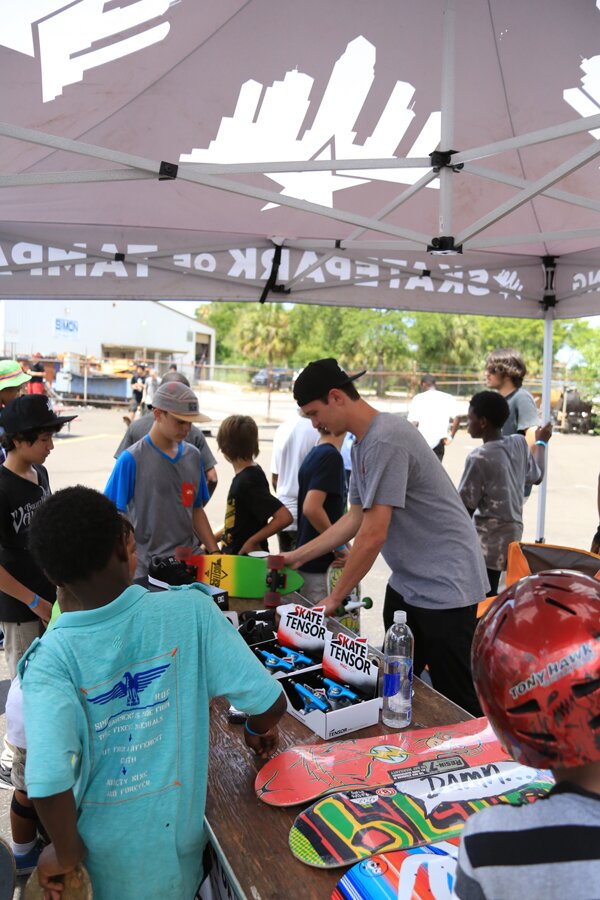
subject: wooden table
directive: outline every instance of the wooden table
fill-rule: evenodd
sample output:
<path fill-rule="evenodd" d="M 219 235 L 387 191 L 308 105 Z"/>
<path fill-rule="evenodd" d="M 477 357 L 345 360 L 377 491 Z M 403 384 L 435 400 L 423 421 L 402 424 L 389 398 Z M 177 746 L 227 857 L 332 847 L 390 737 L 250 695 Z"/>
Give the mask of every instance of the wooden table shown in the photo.
<path fill-rule="evenodd" d="M 293 856 L 288 846 L 289 831 L 302 806 L 283 808 L 269 807 L 257 798 L 253 789 L 255 775 L 263 763 L 255 758 L 244 742 L 243 726 L 228 724 L 227 705 L 223 699 L 217 699 L 211 708 L 210 754 L 206 816 L 216 854 L 231 883 L 221 896 L 255 900 L 329 900 L 332 891 L 345 869 L 320 870 L 303 864 Z M 469 714 L 419 680 L 415 678 L 412 727 L 424 727 L 456 723 L 471 718 Z M 296 744 L 325 743 L 298 721 L 286 713 L 280 723 L 280 750 Z M 392 731 L 381 724 L 352 733 L 349 738 L 374 736 Z"/>

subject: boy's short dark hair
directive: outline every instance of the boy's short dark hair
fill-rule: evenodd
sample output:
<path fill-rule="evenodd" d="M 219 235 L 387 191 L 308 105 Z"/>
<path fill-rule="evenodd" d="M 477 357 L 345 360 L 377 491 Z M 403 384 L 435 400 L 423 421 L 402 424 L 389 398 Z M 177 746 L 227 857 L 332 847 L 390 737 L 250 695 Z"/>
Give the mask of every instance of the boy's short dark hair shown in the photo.
<path fill-rule="evenodd" d="M 7 453 L 17 448 L 16 447 L 15 440 L 33 445 L 39 438 L 43 434 L 57 434 L 62 430 L 63 424 L 60 425 L 28 430 L 11 434 L 5 432 L 0 435 L 0 443 Z"/>
<path fill-rule="evenodd" d="M 495 391 L 480 391 L 471 398 L 470 407 L 475 415 L 480 418 L 484 417 L 496 428 L 502 428 L 508 417 L 509 413 L 509 406 L 507 401 L 502 395 Z"/>
<path fill-rule="evenodd" d="M 488 356 L 486 362 L 486 369 L 508 377 L 514 384 L 516 388 L 521 387 L 525 376 L 527 372 L 526 366 L 522 356 L 518 351 L 512 348 L 501 348 L 491 352 Z"/>
<path fill-rule="evenodd" d="M 436 384 L 436 379 L 432 374 L 426 373 L 421 376 L 420 383 L 425 385 L 432 386 Z"/>
<path fill-rule="evenodd" d="M 255 421 L 251 417 L 243 415 L 232 415 L 223 420 L 219 428 L 216 440 L 219 448 L 229 460 L 241 459 L 248 460 L 256 458 L 259 453 L 258 428 Z"/>
<path fill-rule="evenodd" d="M 124 521 L 115 504 L 101 493 L 81 485 L 58 491 L 43 502 L 33 516 L 29 534 L 29 547 L 38 564 L 54 584 L 61 585 L 81 580 L 102 569 L 107 565 L 119 538 L 124 532 Z"/>

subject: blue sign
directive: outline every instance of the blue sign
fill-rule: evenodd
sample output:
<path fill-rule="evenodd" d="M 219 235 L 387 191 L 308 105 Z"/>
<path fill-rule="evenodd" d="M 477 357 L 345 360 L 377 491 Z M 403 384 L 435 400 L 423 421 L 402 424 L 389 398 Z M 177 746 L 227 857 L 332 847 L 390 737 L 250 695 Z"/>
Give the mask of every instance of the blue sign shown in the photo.
<path fill-rule="evenodd" d="M 68 336 L 73 337 L 78 335 L 79 328 L 77 320 L 61 318 L 55 318 L 55 333 L 58 335 Z"/>

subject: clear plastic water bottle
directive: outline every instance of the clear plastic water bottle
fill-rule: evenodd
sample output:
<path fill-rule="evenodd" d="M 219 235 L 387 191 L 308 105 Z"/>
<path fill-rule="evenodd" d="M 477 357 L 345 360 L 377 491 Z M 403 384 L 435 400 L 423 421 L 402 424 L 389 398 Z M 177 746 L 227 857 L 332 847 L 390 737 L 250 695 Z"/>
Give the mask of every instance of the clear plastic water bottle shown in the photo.
<path fill-rule="evenodd" d="M 413 665 L 414 637 L 406 622 L 406 611 L 396 610 L 394 614 L 394 622 L 385 637 L 384 652 L 383 707 L 382 715 L 383 723 L 392 728 L 402 728 L 408 726 L 411 721 Z"/>

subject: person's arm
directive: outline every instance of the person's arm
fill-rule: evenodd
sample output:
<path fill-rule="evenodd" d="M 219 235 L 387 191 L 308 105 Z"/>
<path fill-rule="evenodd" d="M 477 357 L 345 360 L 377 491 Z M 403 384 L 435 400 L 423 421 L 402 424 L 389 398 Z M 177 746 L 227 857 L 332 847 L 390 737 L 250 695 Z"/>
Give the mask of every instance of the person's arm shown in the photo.
<path fill-rule="evenodd" d="M 212 496 L 217 486 L 218 478 L 215 466 L 212 467 L 207 469 L 206 468 L 204 472 L 206 480 L 209 494 L 212 498 Z"/>
<path fill-rule="evenodd" d="M 246 744 L 259 756 L 266 759 L 274 753 L 278 745 L 278 739 L 277 724 L 287 709 L 287 705 L 284 693 L 281 692 L 276 701 L 262 714 L 248 716 L 244 728 L 244 736 Z"/>
<path fill-rule="evenodd" d="M 546 425 L 535 428 L 535 438 L 533 446 L 530 445 L 530 451 L 541 473 L 539 478 L 532 483 L 538 485 L 543 481 L 545 470 L 546 446 L 552 435 L 552 425 L 549 421 Z"/>
<path fill-rule="evenodd" d="M 457 490 L 462 500 L 469 515 L 473 517 L 484 494 L 485 476 L 483 472 L 484 461 L 479 457 L 473 457 L 471 453 L 466 459 L 463 473 Z"/>
<path fill-rule="evenodd" d="M 272 486 L 275 492 L 277 490 L 278 478 L 278 473 L 273 472 L 271 475 L 271 480 Z"/>
<path fill-rule="evenodd" d="M 537 426 L 532 426 L 521 432 L 518 432 L 524 435 L 528 444 L 531 450 L 534 447 L 536 438 Z"/>
<path fill-rule="evenodd" d="M 349 507 L 348 512 L 324 532 L 320 534 L 311 541 L 292 551 L 282 554 L 286 566 L 296 569 L 301 567 L 306 562 L 332 551 L 341 546 L 345 545 L 358 533 L 363 517 L 363 512 L 360 506 L 354 504 Z"/>
<path fill-rule="evenodd" d="M 38 816 L 51 840 L 50 844 L 43 849 L 38 861 L 38 879 L 41 886 L 48 892 L 45 896 L 52 900 L 60 900 L 64 886 L 56 877 L 69 872 L 85 859 L 87 849 L 77 829 L 77 811 L 72 790 L 70 789 L 58 794 L 41 798 L 33 798 L 33 803 Z"/>
<path fill-rule="evenodd" d="M 125 512 L 129 503 L 134 496 L 136 476 L 136 462 L 130 451 L 125 451 L 118 458 L 104 490 L 104 494 L 115 503 L 120 512 Z"/>
<path fill-rule="evenodd" d="M 327 615 L 333 615 L 343 601 L 370 570 L 382 547 L 387 536 L 393 510 L 391 506 L 377 504 L 367 510 L 363 511 L 361 524 L 346 560 L 341 577 L 332 592 L 324 599 L 323 603 Z M 333 531 L 334 525 L 329 531 Z"/>
<path fill-rule="evenodd" d="M 302 514 L 319 534 L 329 528 L 332 524 L 326 511 L 324 505 L 328 495 L 326 491 L 317 489 L 312 489 L 307 492 L 302 507 Z"/>
<path fill-rule="evenodd" d="M 244 555 L 261 549 L 262 542 L 272 536 L 284 529 L 294 521 L 292 515 L 286 507 L 282 505 L 275 511 L 272 517 L 265 526 L 245 541 L 239 551 L 239 555 Z"/>
<path fill-rule="evenodd" d="M 460 422 L 461 418 L 460 415 L 456 415 L 453 419 L 451 425 L 449 438 L 453 439 L 454 438 L 460 426 Z"/>
<path fill-rule="evenodd" d="M 21 602 L 39 617 L 44 624 L 48 624 L 52 611 L 52 603 L 42 598 L 11 575 L 4 566 L 0 565 L 0 590 L 5 593 Z"/>
<path fill-rule="evenodd" d="M 192 523 L 194 531 L 203 545 L 209 553 L 219 553 L 219 548 L 215 536 L 212 530 L 203 507 L 197 505 L 192 512 Z"/>

